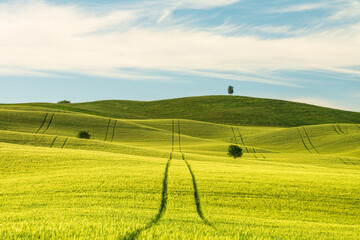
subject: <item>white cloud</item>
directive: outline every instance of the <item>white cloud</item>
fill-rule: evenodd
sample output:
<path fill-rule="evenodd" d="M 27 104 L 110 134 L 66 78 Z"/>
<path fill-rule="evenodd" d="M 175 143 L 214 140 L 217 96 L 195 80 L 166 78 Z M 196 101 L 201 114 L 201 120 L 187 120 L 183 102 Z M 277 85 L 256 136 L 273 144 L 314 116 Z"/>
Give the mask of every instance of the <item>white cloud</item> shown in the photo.
<path fill-rule="evenodd" d="M 23 74 L 24 72 L 51 71 L 133 79 L 152 79 L 158 77 L 126 72 L 121 70 L 126 68 L 186 72 L 195 72 L 214 77 L 208 70 L 221 72 L 232 71 L 231 75 L 216 75 L 220 78 L 237 79 L 259 82 L 260 78 L 236 78 L 237 73 L 258 73 L 280 70 L 324 70 L 339 72 L 350 71 L 345 67 L 358 65 L 360 58 L 360 25 L 347 29 L 326 31 L 301 37 L 297 37 L 282 39 L 261 39 L 256 37 L 223 35 L 216 30 L 201 31 L 182 26 L 174 26 L 167 28 L 160 28 L 155 25 L 146 27 L 141 23 L 139 12 L 146 13 L 146 9 L 132 10 L 114 10 L 107 13 L 99 14 L 73 6 L 65 6 L 51 5 L 44 2 L 33 1 L 26 3 L 0 4 L 0 74 L 4 75 L 8 72 Z M 197 6 L 208 7 L 229 4 L 236 1 L 223 1 L 184 1 L 183 4 L 193 7 Z M 295 85 L 284 80 L 271 80 L 262 80 L 270 84 Z M 168 17 L 162 11 L 158 11 L 155 20 Z"/>
<path fill-rule="evenodd" d="M 287 13 L 300 12 L 312 10 L 320 9 L 329 7 L 333 2 L 324 2 L 320 3 L 316 3 L 302 4 L 297 4 L 284 7 L 270 10 L 269 12 L 272 13 Z"/>

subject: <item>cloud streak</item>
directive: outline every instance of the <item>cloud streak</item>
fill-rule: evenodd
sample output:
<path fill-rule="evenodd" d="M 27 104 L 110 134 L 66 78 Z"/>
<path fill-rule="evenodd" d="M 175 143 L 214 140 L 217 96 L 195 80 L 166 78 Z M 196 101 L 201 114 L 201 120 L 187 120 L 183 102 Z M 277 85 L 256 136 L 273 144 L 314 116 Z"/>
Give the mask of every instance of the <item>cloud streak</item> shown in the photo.
<path fill-rule="evenodd" d="M 360 58 L 360 25 L 351 26 L 351 31 L 334 29 L 297 37 L 291 37 L 279 39 L 264 39 L 253 36 L 234 36 L 224 35 L 216 29 L 199 30 L 182 24 L 169 27 L 162 27 L 155 24 L 150 26 L 144 24 L 144 17 L 152 18 L 156 22 L 161 22 L 169 16 L 174 9 L 165 8 L 154 10 L 154 8 L 133 10 L 119 8 L 101 14 L 72 5 L 54 5 L 41 1 L 27 1 L 29 2 L 0 4 L 0 75 L 32 73 L 40 72 L 61 72 L 136 80 L 148 80 L 159 79 L 161 76 L 138 74 L 121 70 L 128 68 L 137 69 L 181 72 L 204 76 L 235 80 L 260 81 L 260 77 L 241 77 L 243 73 L 250 74 L 282 70 L 319 70 L 360 75 L 359 71 L 351 71 L 346 67 L 358 65 Z M 221 1 L 182 1 L 181 5 L 174 5 L 174 8 L 209 8 L 231 4 L 238 1 L 232 0 Z M 263 83 L 291 86 L 297 85 L 286 80 L 266 80 L 267 76 L 263 75 Z M 231 74 L 217 74 L 210 71 L 231 72 Z M 149 16 L 143 16 L 147 11 Z"/>

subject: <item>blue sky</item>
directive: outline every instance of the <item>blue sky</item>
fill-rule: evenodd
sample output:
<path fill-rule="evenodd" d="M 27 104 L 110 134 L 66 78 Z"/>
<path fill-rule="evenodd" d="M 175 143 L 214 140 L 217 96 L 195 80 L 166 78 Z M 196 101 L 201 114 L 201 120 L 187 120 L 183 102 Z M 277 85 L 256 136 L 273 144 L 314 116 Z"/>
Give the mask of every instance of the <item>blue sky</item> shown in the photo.
<path fill-rule="evenodd" d="M 356 111 L 360 111 L 360 0 L 313 1 L 217 0 L 148 1 L 76 0 L 0 0 L 0 103 L 36 102 L 55 102 L 66 99 L 77 102 L 112 99 L 151 100 L 190 96 L 226 94 L 228 85 L 233 85 L 237 95 L 282 99 Z"/>

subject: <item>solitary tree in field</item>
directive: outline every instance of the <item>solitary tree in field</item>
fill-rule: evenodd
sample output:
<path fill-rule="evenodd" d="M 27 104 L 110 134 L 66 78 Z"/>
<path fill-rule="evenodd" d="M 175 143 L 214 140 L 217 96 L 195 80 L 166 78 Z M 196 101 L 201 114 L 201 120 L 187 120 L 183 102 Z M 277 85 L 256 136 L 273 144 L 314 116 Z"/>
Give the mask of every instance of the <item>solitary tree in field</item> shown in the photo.
<path fill-rule="evenodd" d="M 233 86 L 229 86 L 228 89 L 228 94 L 230 94 L 230 95 L 234 93 L 234 89 Z"/>
<path fill-rule="evenodd" d="M 88 131 L 82 130 L 80 130 L 77 135 L 78 138 L 90 139 L 91 137 L 91 136 Z"/>
<path fill-rule="evenodd" d="M 241 157 L 243 155 L 242 148 L 238 147 L 240 146 L 234 145 L 230 145 L 228 149 L 228 155 L 234 157 L 234 158 Z"/>

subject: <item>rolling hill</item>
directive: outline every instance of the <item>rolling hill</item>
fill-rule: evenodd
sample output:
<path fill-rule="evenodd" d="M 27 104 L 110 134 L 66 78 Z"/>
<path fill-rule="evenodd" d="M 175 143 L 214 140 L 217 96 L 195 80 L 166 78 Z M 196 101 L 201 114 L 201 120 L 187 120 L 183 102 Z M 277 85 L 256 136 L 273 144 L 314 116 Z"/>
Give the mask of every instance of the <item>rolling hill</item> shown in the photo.
<path fill-rule="evenodd" d="M 104 101 L 66 105 L 43 103 L 0 105 L 0 239 L 223 239 L 357 239 L 360 234 L 360 210 L 358 206 L 360 195 L 360 125 L 356 113 L 282 101 L 225 96 L 178 99 L 150 102 L 116 101 Z M 227 149 L 231 143 L 243 148 L 244 156 L 240 159 L 227 157 Z M 81 139 L 76 137 L 79 130 L 89 131 L 92 139 Z"/>
<path fill-rule="evenodd" d="M 64 104 L 38 103 L 10 105 L 0 105 L 0 109 L 3 108 L 30 110 L 51 111 L 66 111 L 84 113 L 107 117 L 126 119 L 173 119 L 171 118 L 194 120 L 233 125 L 290 127 L 307 125 L 311 125 L 333 123 L 360 123 L 360 113 L 339 110 L 321 107 L 300 103 L 278 100 L 237 96 L 204 96 L 200 97 L 191 97 L 175 99 L 145 102 L 139 101 L 130 101 L 114 100 L 90 102 L 86 103 Z"/>

